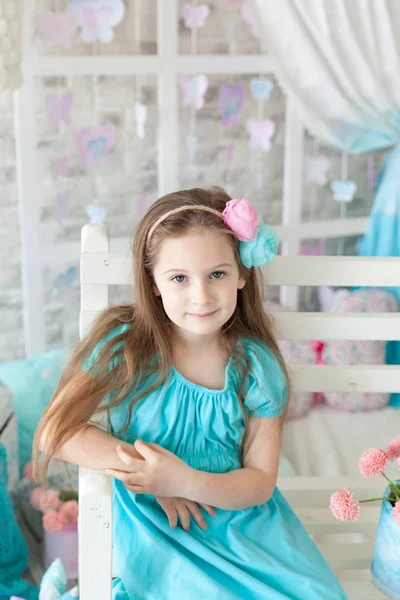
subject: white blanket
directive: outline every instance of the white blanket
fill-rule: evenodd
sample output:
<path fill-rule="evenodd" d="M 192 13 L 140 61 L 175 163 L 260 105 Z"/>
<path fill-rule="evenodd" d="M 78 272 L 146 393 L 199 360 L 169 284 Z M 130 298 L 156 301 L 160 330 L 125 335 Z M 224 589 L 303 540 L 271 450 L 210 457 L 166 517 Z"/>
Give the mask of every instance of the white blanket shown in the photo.
<path fill-rule="evenodd" d="M 313 408 L 308 415 L 300 419 L 289 420 L 285 422 L 283 433 L 283 454 L 290 461 L 298 475 L 330 476 L 359 474 L 358 465 L 358 460 L 363 451 L 371 447 L 386 448 L 388 442 L 393 438 L 400 435 L 400 409 L 388 408 L 381 410 L 368 412 L 348 413 L 331 409 L 325 405 L 320 405 Z M 400 478 L 400 471 L 394 464 L 388 469 L 387 473 L 396 473 Z"/>

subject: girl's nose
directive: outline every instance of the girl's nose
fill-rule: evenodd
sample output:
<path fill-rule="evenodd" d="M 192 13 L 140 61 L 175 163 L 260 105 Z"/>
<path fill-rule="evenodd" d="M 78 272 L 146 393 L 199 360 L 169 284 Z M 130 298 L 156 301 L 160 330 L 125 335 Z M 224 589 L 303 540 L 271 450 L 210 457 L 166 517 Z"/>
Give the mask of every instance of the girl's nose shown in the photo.
<path fill-rule="evenodd" d="M 208 283 L 200 282 L 193 285 L 192 303 L 196 305 L 204 305 L 210 303 L 212 299 L 211 292 Z"/>

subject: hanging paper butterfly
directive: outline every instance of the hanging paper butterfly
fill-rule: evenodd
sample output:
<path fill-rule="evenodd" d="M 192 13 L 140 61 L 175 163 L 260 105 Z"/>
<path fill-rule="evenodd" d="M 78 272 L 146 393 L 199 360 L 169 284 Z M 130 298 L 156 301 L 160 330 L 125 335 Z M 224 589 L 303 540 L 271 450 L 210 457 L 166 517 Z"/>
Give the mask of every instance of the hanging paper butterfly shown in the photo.
<path fill-rule="evenodd" d="M 220 89 L 218 107 L 222 117 L 222 123 L 224 127 L 227 127 L 238 124 L 238 114 L 244 103 L 245 92 L 244 87 L 240 84 L 236 84 L 231 86 L 223 84 Z"/>
<path fill-rule="evenodd" d="M 56 295 L 61 298 L 65 299 L 67 297 L 69 298 L 75 296 L 77 289 L 76 290 L 77 280 L 77 267 L 72 266 L 57 275 L 53 283 L 53 289 Z"/>
<path fill-rule="evenodd" d="M 192 158 L 195 158 L 197 151 L 198 143 L 198 139 L 196 135 L 188 135 L 186 138 L 186 146 L 189 153 Z"/>
<path fill-rule="evenodd" d="M 90 223 L 96 224 L 100 224 L 104 222 L 106 215 L 107 212 L 105 208 L 101 206 L 95 204 L 91 204 L 86 207 L 86 213 L 89 218 Z"/>
<path fill-rule="evenodd" d="M 253 99 L 261 99 L 265 100 L 269 98 L 274 85 L 273 81 L 269 79 L 259 79 L 255 78 L 251 80 L 250 85 Z"/>
<path fill-rule="evenodd" d="M 81 153 L 83 166 L 87 168 L 94 165 L 105 164 L 110 150 L 115 145 L 116 135 L 116 130 L 113 124 L 107 122 L 104 126 L 97 130 L 86 128 L 79 131 L 76 136 L 76 142 L 78 150 Z"/>
<path fill-rule="evenodd" d="M 328 180 L 327 172 L 331 165 L 331 161 L 327 156 L 319 155 L 321 156 L 310 157 L 306 158 L 305 165 L 305 178 L 307 183 L 314 183 L 320 186 L 325 186 Z"/>
<path fill-rule="evenodd" d="M 190 4 L 184 4 L 182 7 L 181 13 L 184 20 L 184 24 L 187 28 L 192 29 L 198 29 L 204 27 L 206 19 L 208 18 L 210 11 L 209 6 L 205 4 L 202 4 L 196 7 Z"/>
<path fill-rule="evenodd" d="M 299 254 L 305 256 L 317 256 L 324 255 L 325 253 L 325 244 L 321 242 L 313 244 L 304 244 L 301 248 Z"/>
<path fill-rule="evenodd" d="M 55 93 L 47 94 L 45 101 L 49 117 L 51 124 L 55 127 L 62 124 L 69 125 L 71 121 L 69 113 L 72 106 L 73 98 L 72 92 L 66 92 L 60 97 Z"/>
<path fill-rule="evenodd" d="M 71 38 L 77 27 L 73 15 L 67 12 L 63 13 L 54 13 L 50 11 L 43 11 L 38 16 L 38 24 L 45 44 L 50 47 L 58 45 L 65 48 L 69 48 L 71 45 Z"/>
<path fill-rule="evenodd" d="M 71 197 L 71 194 L 68 190 L 61 193 L 57 194 L 56 199 L 56 206 L 60 223 L 61 223 L 63 219 L 67 216 L 68 210 L 68 204 Z"/>
<path fill-rule="evenodd" d="M 147 106 L 141 103 L 136 103 L 135 107 L 136 119 L 136 134 L 139 139 L 145 139 L 145 125 L 147 118 Z"/>
<path fill-rule="evenodd" d="M 241 9 L 241 13 L 242 17 L 249 26 L 251 34 L 256 38 L 259 38 L 259 32 L 255 17 L 247 0 L 246 2 L 242 4 Z"/>
<path fill-rule="evenodd" d="M 67 172 L 69 160 L 67 156 L 63 156 L 65 157 L 57 158 L 55 162 L 57 170 L 60 175 L 65 175 L 66 171 Z"/>
<path fill-rule="evenodd" d="M 330 187 L 335 201 L 348 203 L 352 201 L 355 193 L 357 189 L 357 184 L 353 181 L 349 180 L 345 181 L 339 180 L 333 180 Z"/>
<path fill-rule="evenodd" d="M 251 119 L 246 122 L 247 131 L 250 136 L 249 144 L 251 149 L 260 149 L 265 152 L 268 152 L 271 148 L 271 140 L 275 132 L 276 128 L 275 122 L 269 119 L 260 121 L 255 119 Z"/>
<path fill-rule="evenodd" d="M 68 10 L 73 16 L 77 24 L 81 29 L 81 38 L 86 43 L 93 43 L 97 41 L 104 43 L 110 43 L 114 37 L 114 27 L 123 20 L 125 12 L 125 6 L 122 0 L 98 0 L 94 3 L 89 0 L 70 0 L 68 6 Z"/>
<path fill-rule="evenodd" d="M 183 97 L 183 106 L 193 106 L 197 109 L 200 109 L 204 107 L 204 96 L 208 88 L 208 79 L 203 73 L 195 76 L 183 75 L 179 77 L 179 84 Z"/>

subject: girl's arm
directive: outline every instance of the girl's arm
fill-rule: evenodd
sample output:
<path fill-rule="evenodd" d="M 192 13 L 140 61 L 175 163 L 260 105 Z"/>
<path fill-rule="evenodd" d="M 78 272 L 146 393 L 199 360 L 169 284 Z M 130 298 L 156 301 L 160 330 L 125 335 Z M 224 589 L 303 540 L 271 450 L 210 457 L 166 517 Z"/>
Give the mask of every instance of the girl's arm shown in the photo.
<path fill-rule="evenodd" d="M 247 426 L 247 442 L 249 446 L 244 458 L 242 468 L 223 474 L 215 474 L 195 470 L 187 480 L 181 495 L 196 502 L 203 502 L 226 510 L 239 510 L 262 504 L 268 501 L 271 497 L 275 488 L 278 474 L 279 464 L 281 424 L 281 417 L 267 418 L 250 417 Z"/>
<path fill-rule="evenodd" d="M 243 468 L 223 474 L 215 474 L 193 469 L 175 455 L 165 449 L 139 441 L 135 442 L 135 447 L 145 460 L 139 461 L 123 449 L 117 448 L 117 452 L 124 463 L 124 468 L 120 470 L 112 469 L 105 470 L 111 475 L 121 480 L 130 491 L 137 493 L 168 497 L 179 496 L 198 503 L 202 503 L 228 510 L 239 510 L 264 503 L 270 499 L 276 484 L 279 464 L 281 417 L 267 418 L 250 417 L 246 429 L 246 443 L 248 447 L 243 463 Z"/>
<path fill-rule="evenodd" d="M 76 434 L 65 443 L 60 450 L 55 453 L 53 457 L 84 467 L 100 470 L 111 468 L 119 469 L 125 466 L 115 450 L 119 445 L 136 458 L 141 459 L 141 455 L 136 451 L 133 445 L 121 441 L 104 431 L 95 426 L 89 426 Z M 40 450 L 46 454 L 46 441 L 45 436 L 40 441 Z"/>

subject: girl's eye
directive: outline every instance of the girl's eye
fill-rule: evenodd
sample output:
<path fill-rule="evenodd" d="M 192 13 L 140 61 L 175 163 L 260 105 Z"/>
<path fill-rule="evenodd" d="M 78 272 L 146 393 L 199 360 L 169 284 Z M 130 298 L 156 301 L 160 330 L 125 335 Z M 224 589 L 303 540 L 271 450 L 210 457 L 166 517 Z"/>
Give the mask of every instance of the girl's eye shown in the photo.
<path fill-rule="evenodd" d="M 221 271 L 216 271 L 212 273 L 212 278 L 217 279 L 222 279 L 226 274 L 225 272 Z"/>
<path fill-rule="evenodd" d="M 173 276 L 172 281 L 175 281 L 177 283 L 183 283 L 185 281 L 186 277 L 187 276 L 182 275 L 178 275 L 174 277 Z"/>

